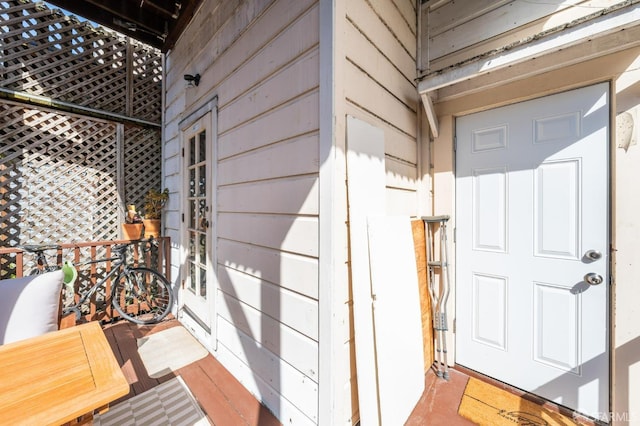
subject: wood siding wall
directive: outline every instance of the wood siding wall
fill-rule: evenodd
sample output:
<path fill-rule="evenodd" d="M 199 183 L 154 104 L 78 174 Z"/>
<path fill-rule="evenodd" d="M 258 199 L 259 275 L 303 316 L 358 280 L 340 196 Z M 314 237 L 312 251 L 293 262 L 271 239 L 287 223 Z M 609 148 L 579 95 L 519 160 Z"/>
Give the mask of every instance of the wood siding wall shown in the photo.
<path fill-rule="evenodd" d="M 421 183 L 419 160 L 421 138 L 419 115 L 422 111 L 415 84 L 416 72 L 417 31 L 416 2 L 412 0 L 373 1 L 363 0 L 346 0 L 343 5 L 344 14 L 338 17 L 343 22 L 336 22 L 338 51 L 340 56 L 336 61 L 337 79 L 342 90 L 336 97 L 337 106 L 336 110 L 364 121 L 384 131 L 384 141 L 386 181 L 386 214 L 391 215 L 419 215 L 419 190 Z M 344 406 L 339 410 L 352 417 L 343 419 L 354 423 L 359 419 L 356 381 L 354 328 L 345 329 L 342 353 L 351 359 L 351 377 L 336 377 L 335 380 L 344 380 Z M 352 306 L 352 300 L 344 300 L 344 306 Z M 346 137 L 337 133 L 336 138 Z M 351 292 L 345 296 L 351 298 Z"/>
<path fill-rule="evenodd" d="M 262 0 L 230 1 L 205 1 L 185 33 L 167 57 L 167 74 L 165 170 L 167 186 L 177 192 L 180 187 L 180 147 L 179 122 L 184 111 L 196 108 L 216 95 L 218 100 L 217 161 L 217 276 L 219 284 L 216 296 L 217 358 L 285 424 L 316 424 L 318 416 L 318 267 L 319 77 L 319 19 L 317 2 L 313 0 Z M 179 233 L 179 202 L 171 205 L 167 227 L 177 242 Z M 203 75 L 199 87 L 186 90 L 182 75 L 197 72 Z"/>
<path fill-rule="evenodd" d="M 376 1 L 350 0 L 346 2 L 345 47 L 344 83 L 345 89 L 344 97 L 347 113 L 370 123 L 384 130 L 385 144 L 385 159 L 387 178 L 387 213 L 391 215 L 398 214 L 417 214 L 418 164 L 418 114 L 421 110 L 415 82 L 416 74 L 416 17 L 415 2 L 410 0 Z"/>
<path fill-rule="evenodd" d="M 472 58 L 516 44 L 535 37 L 541 34 L 559 30 L 565 25 L 596 16 L 604 10 L 625 2 L 618 0 L 552 0 L 541 2 L 536 2 L 509 0 L 477 0 L 465 3 L 464 7 L 454 0 L 446 1 L 430 1 L 423 4 L 421 11 L 421 43 L 420 66 L 422 74 L 428 74 L 463 62 Z"/>

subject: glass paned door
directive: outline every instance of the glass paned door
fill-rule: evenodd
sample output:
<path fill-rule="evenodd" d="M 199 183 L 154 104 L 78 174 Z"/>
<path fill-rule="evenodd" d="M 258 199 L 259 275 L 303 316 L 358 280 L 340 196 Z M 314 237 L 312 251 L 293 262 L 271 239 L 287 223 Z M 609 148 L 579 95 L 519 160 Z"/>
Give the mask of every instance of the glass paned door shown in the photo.
<path fill-rule="evenodd" d="M 185 224 L 184 228 L 187 252 L 185 268 L 186 272 L 183 295 L 185 307 L 203 323 L 208 326 L 212 302 L 208 300 L 209 296 L 208 288 L 213 275 L 212 268 L 212 247 L 210 247 L 212 239 L 210 223 L 211 219 L 211 189 L 212 185 L 210 169 L 211 153 L 211 130 L 206 124 L 210 121 L 203 117 L 185 132 L 185 187 L 186 191 Z"/>

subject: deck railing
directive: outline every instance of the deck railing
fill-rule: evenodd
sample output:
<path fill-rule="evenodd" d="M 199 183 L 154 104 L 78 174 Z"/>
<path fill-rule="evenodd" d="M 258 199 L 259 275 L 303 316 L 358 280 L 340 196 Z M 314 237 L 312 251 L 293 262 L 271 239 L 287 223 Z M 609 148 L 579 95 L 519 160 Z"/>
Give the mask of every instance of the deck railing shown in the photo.
<path fill-rule="evenodd" d="M 112 240 L 106 241 L 71 243 L 60 244 L 56 252 L 52 250 L 47 253 L 48 264 L 60 266 L 67 260 L 77 265 L 78 277 L 75 282 L 73 293 L 69 290 L 63 298 L 65 305 L 70 304 L 72 300 L 78 301 L 81 295 L 86 289 L 90 288 L 109 272 L 113 266 L 110 259 L 113 245 L 130 242 L 125 240 Z M 169 237 L 157 237 L 157 244 L 150 244 L 146 242 L 139 242 L 132 245 L 128 258 L 130 264 L 145 266 L 155 269 L 164 274 L 171 283 L 171 242 Z M 35 255 L 15 247 L 0 247 L 0 279 L 15 278 L 29 275 L 36 266 Z M 91 297 L 83 307 L 81 322 L 98 320 L 107 321 L 117 318 L 119 314 L 112 308 L 110 295 L 112 283 L 108 280 L 105 286 L 95 293 Z M 108 259 L 103 262 L 82 264 L 99 259 Z"/>

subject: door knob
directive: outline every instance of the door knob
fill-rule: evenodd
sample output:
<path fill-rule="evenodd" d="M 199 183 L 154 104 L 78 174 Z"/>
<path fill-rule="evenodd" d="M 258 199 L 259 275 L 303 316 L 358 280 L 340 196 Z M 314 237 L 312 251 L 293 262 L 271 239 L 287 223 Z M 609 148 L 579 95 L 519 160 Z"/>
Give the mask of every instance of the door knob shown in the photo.
<path fill-rule="evenodd" d="M 589 284 L 592 285 L 598 285 L 602 283 L 604 278 L 600 275 L 592 272 L 593 273 L 589 273 L 584 276 L 584 281 Z"/>
<path fill-rule="evenodd" d="M 597 260 L 601 258 L 602 257 L 602 253 L 600 251 L 591 249 L 593 250 L 588 250 L 585 254 L 585 256 L 591 260 Z"/>

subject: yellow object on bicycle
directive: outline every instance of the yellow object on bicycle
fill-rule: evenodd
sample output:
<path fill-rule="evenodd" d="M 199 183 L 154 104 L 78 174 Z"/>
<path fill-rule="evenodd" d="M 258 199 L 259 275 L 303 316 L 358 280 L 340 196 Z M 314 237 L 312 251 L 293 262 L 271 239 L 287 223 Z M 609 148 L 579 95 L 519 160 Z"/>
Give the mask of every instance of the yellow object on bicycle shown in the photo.
<path fill-rule="evenodd" d="M 73 287 L 74 282 L 77 278 L 77 271 L 74 265 L 68 261 L 65 261 L 62 267 L 62 269 L 64 276 L 63 282 L 69 287 Z"/>

